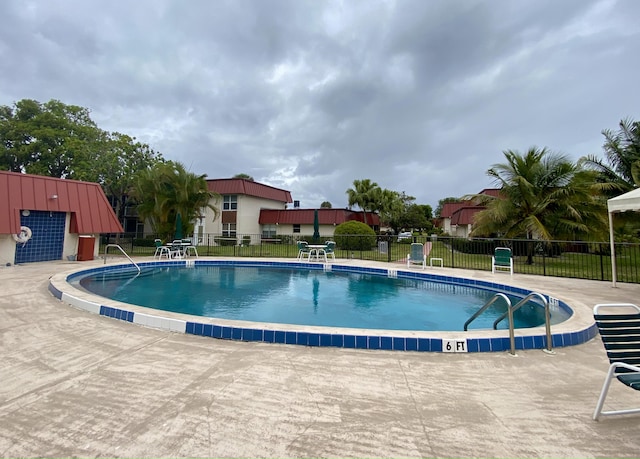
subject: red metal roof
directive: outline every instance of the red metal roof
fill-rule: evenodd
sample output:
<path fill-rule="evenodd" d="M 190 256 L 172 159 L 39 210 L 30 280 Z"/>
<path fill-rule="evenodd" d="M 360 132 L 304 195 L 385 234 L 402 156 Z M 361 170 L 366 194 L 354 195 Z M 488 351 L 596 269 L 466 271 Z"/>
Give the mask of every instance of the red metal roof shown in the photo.
<path fill-rule="evenodd" d="M 474 215 L 480 211 L 485 210 L 485 206 L 468 206 L 459 209 L 455 211 L 451 217 L 451 225 L 466 225 L 474 223 Z"/>
<path fill-rule="evenodd" d="M 70 232 L 84 234 L 107 233 L 122 233 L 123 229 L 107 199 L 101 187 L 95 183 L 76 181 L 4 171 L 0 171 L 0 234 L 12 234 L 20 232 L 20 210 L 27 210 L 71 212 Z"/>
<path fill-rule="evenodd" d="M 259 224 L 297 224 L 312 225 L 314 222 L 314 213 L 315 209 L 290 209 L 286 210 L 268 209 L 261 209 L 259 220 Z M 362 212 L 345 209 L 337 209 L 319 208 L 318 211 L 318 221 L 320 225 L 327 225 L 340 224 L 346 221 L 350 221 L 354 220 L 362 222 L 364 217 Z M 380 220 L 377 214 L 368 212 L 367 215 L 367 224 L 374 226 L 380 226 Z"/>
<path fill-rule="evenodd" d="M 462 208 L 470 205 L 472 203 L 469 201 L 461 201 L 463 202 L 444 203 L 442 208 L 440 218 L 449 218 L 458 210 Z"/>
<path fill-rule="evenodd" d="M 477 194 L 483 194 L 491 196 L 496 197 L 496 198 L 501 197 L 501 189 L 487 188 L 488 189 L 484 189 Z"/>
<path fill-rule="evenodd" d="M 221 195 L 239 194 L 263 198 L 286 203 L 294 202 L 289 191 L 252 181 L 243 179 L 232 178 L 230 179 L 207 179 L 208 189 Z"/>

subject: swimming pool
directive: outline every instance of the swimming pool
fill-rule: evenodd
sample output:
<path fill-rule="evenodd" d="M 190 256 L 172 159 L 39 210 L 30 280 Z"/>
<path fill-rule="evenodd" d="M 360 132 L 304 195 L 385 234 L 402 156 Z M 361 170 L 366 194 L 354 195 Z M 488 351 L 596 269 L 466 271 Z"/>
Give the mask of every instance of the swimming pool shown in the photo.
<path fill-rule="evenodd" d="M 55 275 L 50 280 L 49 289 L 52 294 L 64 302 L 78 308 L 112 318 L 154 328 L 209 337 L 235 340 L 293 344 L 308 346 L 329 346 L 362 349 L 380 349 L 414 351 L 463 352 L 505 351 L 511 349 L 507 330 L 471 330 L 467 332 L 438 332 L 414 330 L 365 329 L 294 325 L 201 317 L 160 311 L 102 298 L 71 287 L 68 280 L 91 273 L 120 270 L 126 265 L 111 265 Z M 504 291 L 517 296 L 526 296 L 530 290 L 508 285 L 498 284 L 490 280 L 471 279 L 433 274 L 424 271 L 399 269 L 395 267 L 374 267 L 332 264 L 327 266 L 315 263 L 309 263 L 237 259 L 200 259 L 200 260 L 149 262 L 139 264 L 144 269 L 172 266 L 182 267 L 199 266 L 274 267 L 319 270 L 328 269 L 334 272 L 345 272 L 411 279 L 444 282 L 466 287 L 470 286 Z M 598 333 L 592 321 L 585 321 L 581 316 L 575 321 L 573 316 L 568 320 L 552 327 L 552 346 L 559 347 L 580 344 L 591 339 Z M 546 338 L 543 326 L 518 330 L 515 339 L 515 349 L 542 349 L 546 347 Z M 560 308 L 572 315 L 572 309 L 562 301 L 550 297 L 555 308 Z"/>
<path fill-rule="evenodd" d="M 147 268 L 139 274 L 134 270 L 94 273 L 73 278 L 71 284 L 104 297 L 141 306 L 197 316 L 258 322 L 365 329 L 452 331 L 462 331 L 466 321 L 498 292 L 507 294 L 514 305 L 523 297 L 496 289 L 490 289 L 450 282 L 414 279 L 369 273 L 342 272 L 274 266 L 221 266 L 200 265 L 191 267 L 181 266 Z M 514 313 L 514 327 L 526 328 L 544 325 L 544 310 L 539 303 L 530 301 Z M 491 329 L 495 320 L 507 312 L 507 304 L 503 301 L 497 301 L 473 322 L 473 328 Z M 558 323 L 570 317 L 565 310 L 558 308 L 551 313 L 552 323 Z M 508 321 L 504 320 L 498 325 L 504 329 L 508 328 Z"/>

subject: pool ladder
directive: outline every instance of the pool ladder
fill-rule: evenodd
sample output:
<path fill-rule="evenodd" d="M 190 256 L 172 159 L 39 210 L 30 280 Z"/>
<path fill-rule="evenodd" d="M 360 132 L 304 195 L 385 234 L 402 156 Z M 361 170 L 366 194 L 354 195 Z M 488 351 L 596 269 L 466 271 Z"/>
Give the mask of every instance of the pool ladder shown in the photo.
<path fill-rule="evenodd" d="M 513 318 L 513 313 L 516 311 L 530 300 L 537 297 L 542 303 L 545 309 L 546 348 L 544 351 L 548 353 L 553 353 L 550 325 L 550 311 L 549 302 L 545 296 L 537 292 L 532 292 L 513 306 L 510 300 L 504 293 L 497 293 L 482 307 L 467 320 L 464 325 L 464 331 L 468 331 L 468 325 L 480 315 L 489 307 L 499 299 L 503 299 L 507 305 L 507 311 L 495 320 L 493 324 L 493 329 L 496 330 L 499 323 L 507 317 L 509 322 L 510 353 L 515 356 L 515 336 Z"/>
<path fill-rule="evenodd" d="M 119 249 L 122 254 L 124 254 L 127 259 L 137 268 L 139 274 L 141 272 L 140 268 L 118 244 L 108 244 L 105 246 L 104 257 L 104 265 L 105 263 L 106 265 L 108 248 L 113 247 Z"/>

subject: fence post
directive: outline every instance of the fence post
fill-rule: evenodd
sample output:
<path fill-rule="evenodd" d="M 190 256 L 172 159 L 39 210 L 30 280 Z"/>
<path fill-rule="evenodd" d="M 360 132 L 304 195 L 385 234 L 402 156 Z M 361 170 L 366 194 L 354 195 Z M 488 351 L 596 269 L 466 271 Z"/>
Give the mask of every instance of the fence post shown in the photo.
<path fill-rule="evenodd" d="M 603 255 L 602 245 L 600 242 L 598 248 L 599 246 L 600 260 L 601 279 L 603 281 L 605 280 L 604 276 L 604 272 Z"/>
<path fill-rule="evenodd" d="M 451 243 L 451 267 L 453 268 L 455 267 L 454 258 L 454 239 L 453 237 L 450 239 Z"/>

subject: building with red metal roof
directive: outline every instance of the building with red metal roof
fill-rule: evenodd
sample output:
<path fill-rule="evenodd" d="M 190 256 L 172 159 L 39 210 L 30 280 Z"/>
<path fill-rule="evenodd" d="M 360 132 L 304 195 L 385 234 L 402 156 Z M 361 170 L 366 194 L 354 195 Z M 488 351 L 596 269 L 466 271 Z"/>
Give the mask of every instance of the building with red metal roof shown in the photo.
<path fill-rule="evenodd" d="M 63 259 L 78 254 L 78 245 L 83 245 L 86 252 L 89 239 L 81 240 L 81 236 L 97 237 L 101 233 L 119 233 L 123 230 L 101 187 L 97 183 L 92 183 L 4 171 L 0 171 L 0 264 L 9 264 Z M 98 246 L 94 243 L 92 255 L 97 255 Z"/>
<path fill-rule="evenodd" d="M 276 239 L 280 235 L 313 235 L 314 209 L 300 209 L 298 201 L 293 201 L 289 191 L 242 178 L 232 178 L 228 179 L 207 179 L 208 189 L 220 195 L 210 203 L 221 212 L 216 219 L 212 210 L 206 208 L 204 214 L 196 224 L 194 237 L 203 244 L 232 243 L 241 243 L 240 238 L 252 244 L 259 243 L 265 239 Z M 319 208 L 318 213 L 321 236 L 331 237 L 336 225 L 351 220 L 363 221 L 364 213 L 345 209 L 333 209 Z M 380 225 L 378 214 L 367 213 L 367 223 L 375 229 Z M 293 202 L 293 208 L 286 207 Z"/>
<path fill-rule="evenodd" d="M 439 225 L 444 232 L 452 236 L 461 237 L 468 237 L 471 232 L 473 226 L 475 215 L 479 212 L 485 209 L 485 207 L 477 204 L 472 200 L 462 200 L 464 201 L 449 203 L 444 203 L 441 212 L 439 220 Z M 488 189 L 482 190 L 479 194 L 483 194 L 497 198 L 500 198 L 500 189 Z"/>
<path fill-rule="evenodd" d="M 290 191 L 277 188 L 250 180 L 237 178 L 230 178 L 228 179 L 207 179 L 208 189 L 220 195 L 240 195 L 284 203 L 293 203 Z"/>
<path fill-rule="evenodd" d="M 315 211 L 318 213 L 319 232 L 322 237 L 329 237 L 333 236 L 335 226 L 348 221 L 357 221 L 364 222 L 364 213 L 361 211 L 355 211 L 348 209 L 321 208 L 317 209 L 303 209 L 296 208 L 285 210 L 272 210 L 264 209 L 260 211 L 259 222 L 262 228 L 264 237 L 277 237 L 278 234 L 289 234 L 312 235 L 314 231 L 314 227 Z M 379 230 L 380 222 L 379 216 L 376 213 L 366 212 L 366 223 L 375 230 Z"/>

